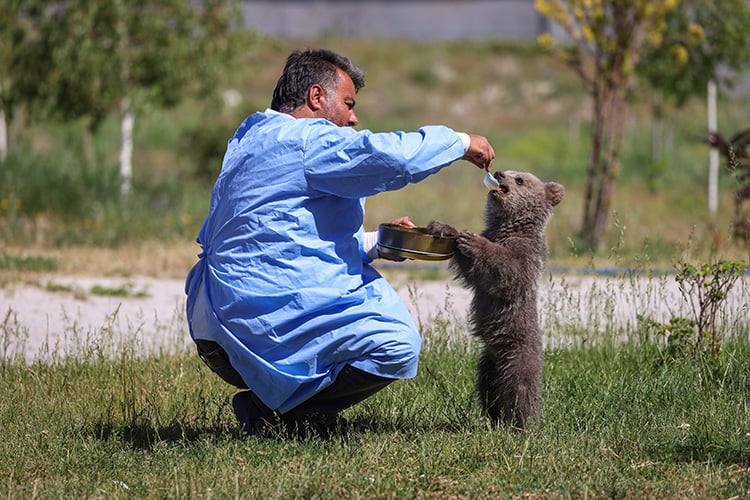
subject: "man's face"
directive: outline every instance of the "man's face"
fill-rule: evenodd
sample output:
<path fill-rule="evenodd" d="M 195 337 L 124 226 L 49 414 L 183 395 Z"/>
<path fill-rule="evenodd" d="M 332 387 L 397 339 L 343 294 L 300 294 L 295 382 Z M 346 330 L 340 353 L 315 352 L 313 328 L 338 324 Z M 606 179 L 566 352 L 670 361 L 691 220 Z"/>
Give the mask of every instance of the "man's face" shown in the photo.
<path fill-rule="evenodd" d="M 338 86 L 330 92 L 326 94 L 325 105 L 323 111 L 326 119 L 339 126 L 356 126 L 359 122 L 354 112 L 354 108 L 356 103 L 356 93 L 354 85 L 348 74 L 341 70 L 338 70 Z"/>

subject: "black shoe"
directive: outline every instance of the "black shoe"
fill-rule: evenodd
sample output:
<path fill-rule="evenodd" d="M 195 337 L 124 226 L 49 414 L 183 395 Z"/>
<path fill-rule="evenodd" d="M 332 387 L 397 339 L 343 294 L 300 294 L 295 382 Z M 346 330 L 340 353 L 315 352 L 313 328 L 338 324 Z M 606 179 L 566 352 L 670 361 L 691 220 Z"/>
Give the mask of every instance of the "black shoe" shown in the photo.
<path fill-rule="evenodd" d="M 232 402 L 234 412 L 243 432 L 248 435 L 267 436 L 278 430 L 280 420 L 277 414 L 263 403 L 252 391 L 243 391 L 234 395 Z"/>

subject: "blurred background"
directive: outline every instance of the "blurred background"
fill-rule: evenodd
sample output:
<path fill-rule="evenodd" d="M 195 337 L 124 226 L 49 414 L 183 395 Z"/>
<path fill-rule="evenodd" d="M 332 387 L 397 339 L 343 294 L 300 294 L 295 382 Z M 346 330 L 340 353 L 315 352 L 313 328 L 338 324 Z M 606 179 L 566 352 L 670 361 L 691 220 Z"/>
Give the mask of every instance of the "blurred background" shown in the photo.
<path fill-rule="evenodd" d="M 564 184 L 568 193 L 547 228 L 552 266 L 670 267 L 677 257 L 748 259 L 747 163 L 750 122 L 750 4 L 745 0 L 633 2 L 516 0 L 492 1 L 294 1 L 146 0 L 142 2 L 74 0 L 64 2 L 0 0 L 0 257 L 55 249 L 165 247 L 189 264 L 197 251 L 194 240 L 207 211 L 211 187 L 219 171 L 227 140 L 245 116 L 269 106 L 272 92 L 289 51 L 303 47 L 325 47 L 341 52 L 366 71 L 368 82 L 357 98 L 360 127 L 375 131 L 414 130 L 424 124 L 445 124 L 457 130 L 487 135 L 498 154 L 492 168 L 529 171 Z M 373 197 L 367 202 L 366 228 L 405 214 L 422 226 L 434 218 L 477 231 L 483 227 L 484 198 L 483 173 L 464 161 L 422 183 Z"/>

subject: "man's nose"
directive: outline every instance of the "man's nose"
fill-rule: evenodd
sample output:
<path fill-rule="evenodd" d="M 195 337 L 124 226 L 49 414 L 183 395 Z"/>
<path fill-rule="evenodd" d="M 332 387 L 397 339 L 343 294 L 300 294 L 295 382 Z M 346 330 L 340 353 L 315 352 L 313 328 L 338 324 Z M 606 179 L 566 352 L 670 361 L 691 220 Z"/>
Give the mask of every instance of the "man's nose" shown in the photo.
<path fill-rule="evenodd" d="M 358 125 L 359 121 L 355 113 L 351 111 L 350 115 L 348 125 L 352 127 Z"/>

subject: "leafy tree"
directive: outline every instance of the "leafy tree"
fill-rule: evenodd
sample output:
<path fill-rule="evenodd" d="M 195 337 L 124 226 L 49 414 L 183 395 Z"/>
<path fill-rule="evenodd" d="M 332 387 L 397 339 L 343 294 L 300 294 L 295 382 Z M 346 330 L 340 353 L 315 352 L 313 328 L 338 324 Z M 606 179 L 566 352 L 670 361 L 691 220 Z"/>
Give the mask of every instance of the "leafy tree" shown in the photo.
<path fill-rule="evenodd" d="M 593 106 L 591 148 L 584 202 L 583 218 L 580 236 L 584 245 L 595 250 L 599 248 L 612 204 L 620 168 L 620 156 L 628 106 L 627 98 L 634 82 L 635 71 L 645 56 L 662 43 L 668 17 L 676 8 L 677 0 L 654 1 L 650 0 L 535 0 L 536 9 L 543 15 L 560 25 L 568 35 L 571 43 L 560 45 L 548 32 L 540 36 L 539 43 L 555 51 L 577 72 L 592 100 Z"/>
<path fill-rule="evenodd" d="M 31 26 L 25 31 L 26 37 L 16 44 L 14 58 L 11 70 L 16 80 L 14 93 L 19 102 L 23 104 L 32 117 L 39 119 L 54 117 L 65 121 L 86 117 L 90 122 L 90 128 L 95 129 L 112 109 L 123 90 L 120 82 L 116 80 L 118 61 L 117 54 L 112 54 L 112 47 L 115 42 L 111 28 L 113 17 L 109 4 L 92 1 L 73 0 L 53 7 L 47 6 L 25 13 Z"/>
<path fill-rule="evenodd" d="M 740 71 L 746 69 L 750 58 L 750 6 L 746 0 L 681 0 L 679 7 L 668 17 L 663 43 L 650 52 L 639 67 L 638 74 L 646 79 L 652 87 L 673 98 L 679 107 L 691 97 L 705 95 L 708 82 L 714 80 L 726 88 L 731 88 Z"/>
<path fill-rule="evenodd" d="M 90 130 L 95 130 L 105 117 L 114 112 L 120 112 L 123 119 L 123 150 L 120 157 L 125 189 L 129 187 L 129 146 L 132 142 L 132 130 L 136 108 L 147 106 L 167 107 L 176 105 L 189 94 L 203 96 L 215 87 L 223 66 L 231 55 L 230 23 L 237 0 L 205 0 L 197 3 L 180 0 L 157 0 L 127 1 L 71 0 L 55 3 L 33 0 L 13 9 L 10 29 L 0 28 L 4 40 L 10 35 L 10 56 L 3 59 L 4 50 L 0 50 L 0 64 L 6 64 L 13 80 L 10 104 L 23 104 L 34 116 L 53 117 L 64 120 L 85 119 Z"/>
<path fill-rule="evenodd" d="M 4 159 L 9 149 L 9 124 L 17 114 L 17 110 L 23 106 L 16 89 L 18 80 L 32 78 L 27 72 L 17 70 L 18 64 L 31 55 L 25 44 L 41 36 L 40 30 L 35 21 L 39 14 L 43 9 L 44 2 L 37 0 L 0 0 L 0 46 L 0 160 Z"/>
<path fill-rule="evenodd" d="M 654 120 L 652 147 L 652 156 L 655 161 L 662 161 L 663 135 L 664 97 L 680 108 L 693 96 L 704 97 L 710 81 L 718 82 L 719 88 L 732 89 L 736 79 L 747 67 L 750 57 L 750 6 L 746 0 L 682 0 L 678 8 L 669 16 L 663 44 L 650 53 L 639 67 L 638 74 L 644 78 L 654 90 L 652 113 Z"/>

